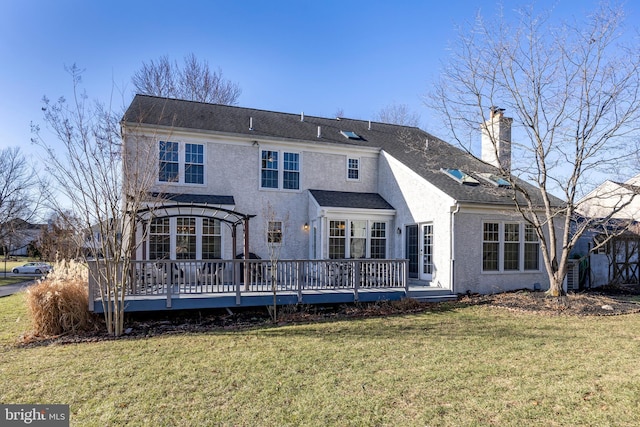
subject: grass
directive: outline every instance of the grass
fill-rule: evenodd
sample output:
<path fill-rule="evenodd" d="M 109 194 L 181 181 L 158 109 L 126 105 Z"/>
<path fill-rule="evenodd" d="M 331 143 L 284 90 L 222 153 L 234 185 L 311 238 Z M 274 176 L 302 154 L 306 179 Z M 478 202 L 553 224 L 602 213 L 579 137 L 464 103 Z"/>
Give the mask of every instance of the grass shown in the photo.
<path fill-rule="evenodd" d="M 0 273 L 0 286 L 12 284 L 20 283 L 28 281 L 32 281 L 36 279 L 33 275 L 29 276 L 20 276 L 6 277 L 6 278 L 2 276 L 2 273 Z"/>
<path fill-rule="evenodd" d="M 87 426 L 124 425 L 190 426 L 195 425 L 264 426 L 276 425 L 293 426 L 510 426 L 533 425 L 556 426 L 600 425 L 632 426 L 640 424 L 640 381 L 640 315 L 601 317 L 559 317 L 518 314 L 485 306 L 449 306 L 443 310 L 403 316 L 364 319 L 230 331 L 220 330 L 202 334 L 164 335 L 159 337 L 40 347 L 19 348 L 14 345 L 17 335 L 29 328 L 22 295 L 0 298 L 0 403 L 62 403 L 71 404 L 71 424 Z"/>

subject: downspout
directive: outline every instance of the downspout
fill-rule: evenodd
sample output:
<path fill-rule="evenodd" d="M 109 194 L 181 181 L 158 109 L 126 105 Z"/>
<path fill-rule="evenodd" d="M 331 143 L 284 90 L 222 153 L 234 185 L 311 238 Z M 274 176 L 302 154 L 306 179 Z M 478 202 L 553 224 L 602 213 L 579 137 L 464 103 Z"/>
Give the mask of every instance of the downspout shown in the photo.
<path fill-rule="evenodd" d="M 459 212 L 460 206 L 457 201 L 456 204 L 450 208 L 450 278 L 449 278 L 451 293 L 455 295 L 455 214 Z"/>

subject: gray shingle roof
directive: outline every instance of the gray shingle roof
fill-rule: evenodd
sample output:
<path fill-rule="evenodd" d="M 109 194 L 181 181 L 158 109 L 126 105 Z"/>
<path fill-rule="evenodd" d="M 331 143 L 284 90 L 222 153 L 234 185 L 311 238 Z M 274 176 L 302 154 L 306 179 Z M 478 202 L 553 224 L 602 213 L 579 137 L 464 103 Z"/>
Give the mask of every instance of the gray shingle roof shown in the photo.
<path fill-rule="evenodd" d="M 476 186 L 462 185 L 439 170 L 446 168 L 460 169 L 472 175 L 480 173 L 498 173 L 497 169 L 479 160 L 467 153 L 418 128 L 344 118 L 336 119 L 307 116 L 301 122 L 301 115 L 214 104 L 203 103 L 142 95 L 136 95 L 123 118 L 123 124 L 133 126 L 140 124 L 205 131 L 220 134 L 230 134 L 256 138 L 272 138 L 296 141 L 312 144 L 339 144 L 343 146 L 371 147 L 383 150 L 406 165 L 416 173 L 459 202 L 480 204 L 513 205 L 514 190 L 507 188 L 498 188 L 479 178 L 480 184 Z M 531 194 L 535 204 L 542 205 L 539 191 L 533 186 L 525 182 L 520 183 Z M 340 131 L 353 131 L 363 139 L 348 139 Z M 559 206 L 564 202 L 554 197 L 552 203 Z M 317 137 L 319 125 L 321 129 L 321 138 Z"/>
<path fill-rule="evenodd" d="M 376 193 L 366 193 L 348 192 L 336 191 L 314 190 L 309 190 L 311 194 L 320 207 L 326 207 L 354 208 L 365 209 L 385 209 L 392 210 L 394 209 L 383 197 Z"/>
<path fill-rule="evenodd" d="M 219 205 L 235 205 L 234 196 L 211 195 L 201 194 L 179 194 L 167 193 L 163 194 L 153 193 L 150 195 L 154 198 L 159 197 L 163 200 L 187 204 L 198 204 L 218 206 Z"/>

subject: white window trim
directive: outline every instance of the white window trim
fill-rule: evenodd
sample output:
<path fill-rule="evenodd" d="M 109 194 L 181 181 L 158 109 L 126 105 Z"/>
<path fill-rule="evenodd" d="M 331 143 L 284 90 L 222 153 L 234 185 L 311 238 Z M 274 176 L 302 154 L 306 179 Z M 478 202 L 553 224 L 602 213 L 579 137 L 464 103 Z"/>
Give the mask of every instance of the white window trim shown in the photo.
<path fill-rule="evenodd" d="M 178 216 L 172 216 L 168 218 L 169 220 L 169 234 L 170 242 L 169 246 L 170 250 L 169 255 L 169 260 L 176 260 L 177 258 L 176 248 L 177 244 L 177 220 Z M 187 218 L 195 218 L 196 235 L 196 256 L 195 260 L 202 260 L 202 240 L 203 234 L 202 232 L 203 218 L 185 215 L 178 217 Z M 220 225 L 220 239 L 221 257 L 224 257 L 224 234 L 222 224 Z M 147 235 L 145 246 L 146 244 L 146 253 L 150 256 L 150 239 Z M 162 220 L 162 217 L 158 218 Z"/>
<path fill-rule="evenodd" d="M 361 259 L 371 259 L 371 240 L 372 242 L 371 232 L 373 223 L 385 223 L 385 249 L 386 259 L 389 259 L 390 235 L 390 221 L 382 219 L 376 219 L 357 217 L 328 217 L 326 223 L 326 230 L 323 234 L 326 242 L 326 249 L 325 258 L 329 259 L 329 239 L 331 238 L 329 225 L 331 221 L 345 221 L 345 255 L 346 259 L 351 259 L 349 257 L 351 250 L 351 221 L 366 221 L 366 238 L 365 257 Z"/>
<path fill-rule="evenodd" d="M 283 246 L 285 242 L 285 225 L 283 221 L 279 220 L 269 220 L 267 224 L 265 239 L 267 246 Z M 271 223 L 280 223 L 280 242 L 270 242 L 269 239 L 269 234 L 271 229 L 270 227 Z"/>
<path fill-rule="evenodd" d="M 521 222 L 502 220 L 486 220 L 482 222 L 480 244 L 480 268 L 481 274 L 505 274 L 540 273 L 542 269 L 540 241 L 538 239 L 538 269 L 525 269 L 525 223 Z M 485 224 L 494 224 L 498 223 L 498 233 L 499 237 L 498 244 L 498 270 L 484 270 L 482 263 L 484 237 L 483 232 Z M 519 224 L 519 270 L 504 270 L 504 252 L 505 238 L 504 234 L 505 224 Z"/>
<path fill-rule="evenodd" d="M 302 192 L 302 152 L 294 150 L 280 149 L 264 146 L 260 146 L 258 153 L 258 189 L 262 191 L 273 191 L 296 192 Z M 265 187 L 262 186 L 262 151 L 270 151 L 278 153 L 278 166 L 277 171 L 278 181 L 277 188 Z M 287 153 L 298 154 L 298 189 L 287 189 L 283 188 L 284 176 L 284 154 Z"/>
<path fill-rule="evenodd" d="M 356 157 L 348 156 L 346 160 L 346 177 L 347 181 L 352 181 L 356 182 L 361 180 L 361 167 L 362 163 L 360 158 Z M 357 172 L 358 170 L 358 178 L 350 178 L 349 175 L 349 170 L 351 169 L 349 166 L 349 161 L 351 160 L 356 160 L 358 163 Z"/>
<path fill-rule="evenodd" d="M 205 143 L 199 142 L 185 141 L 181 140 L 179 141 L 167 139 L 168 140 L 158 140 L 156 147 L 156 163 L 157 168 L 156 177 L 156 185 L 189 186 L 193 186 L 202 187 L 207 185 L 207 147 Z M 160 168 L 159 164 L 160 160 L 160 142 L 172 142 L 178 144 L 178 181 L 160 181 Z M 203 183 L 185 183 L 186 161 L 186 144 L 199 145 L 203 146 Z"/>

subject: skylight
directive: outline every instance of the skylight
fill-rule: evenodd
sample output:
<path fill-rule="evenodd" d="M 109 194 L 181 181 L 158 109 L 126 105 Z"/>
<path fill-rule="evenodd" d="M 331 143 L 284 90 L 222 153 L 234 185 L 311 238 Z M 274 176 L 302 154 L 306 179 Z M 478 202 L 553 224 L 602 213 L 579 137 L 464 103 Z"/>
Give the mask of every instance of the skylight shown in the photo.
<path fill-rule="evenodd" d="M 474 186 L 479 185 L 479 181 L 474 178 L 470 175 L 465 172 L 458 169 L 441 169 L 441 171 L 457 181 L 462 184 Z"/>
<path fill-rule="evenodd" d="M 480 173 L 479 176 L 484 179 L 488 182 L 498 187 L 511 187 L 511 184 L 505 179 L 496 175 L 489 173 Z"/>
<path fill-rule="evenodd" d="M 349 139 L 359 140 L 362 139 L 359 135 L 352 131 L 347 131 L 341 130 L 340 133 L 344 136 Z"/>

